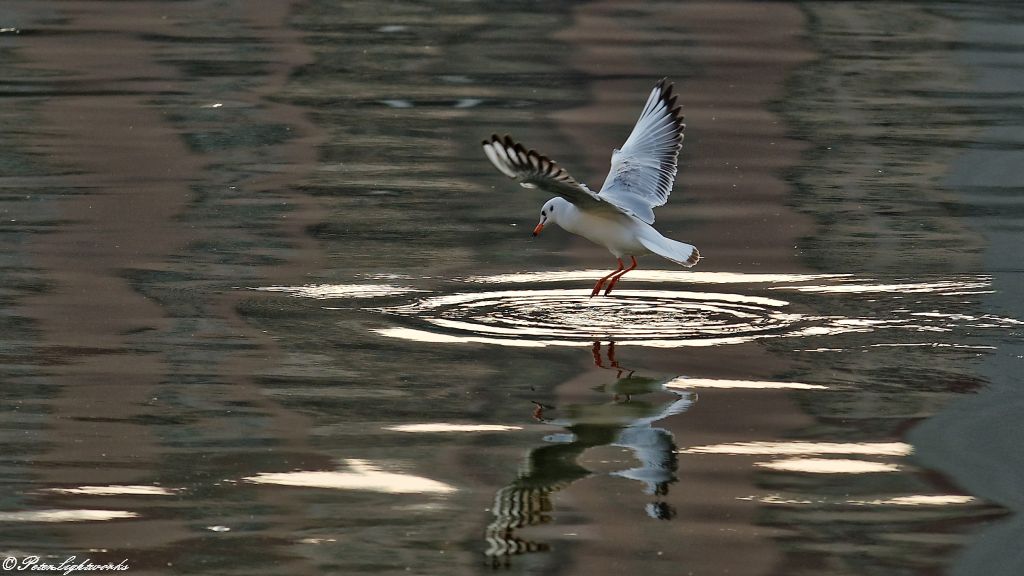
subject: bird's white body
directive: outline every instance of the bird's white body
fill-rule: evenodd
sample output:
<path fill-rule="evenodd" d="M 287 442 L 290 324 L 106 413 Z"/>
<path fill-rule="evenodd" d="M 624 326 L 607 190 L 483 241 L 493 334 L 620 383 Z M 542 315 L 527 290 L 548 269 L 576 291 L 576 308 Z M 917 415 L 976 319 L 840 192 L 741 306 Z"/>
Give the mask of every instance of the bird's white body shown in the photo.
<path fill-rule="evenodd" d="M 620 213 L 595 213 L 581 210 L 566 200 L 556 196 L 545 205 L 555 209 L 547 211 L 547 222 L 553 222 L 568 232 L 579 235 L 606 248 L 617 258 L 625 256 L 638 256 L 650 253 L 640 242 L 640 236 L 653 237 L 662 237 L 654 228 L 640 221 Z"/>
<path fill-rule="evenodd" d="M 598 212 L 581 210 L 575 205 L 561 197 L 556 197 L 549 200 L 542 209 L 542 223 L 553 222 L 568 232 L 579 235 L 607 249 L 618 259 L 628 255 L 634 257 L 654 253 L 685 266 L 692 266 L 699 254 L 694 246 L 666 238 L 650 225 L 634 217 L 617 212 Z"/>
<path fill-rule="evenodd" d="M 607 281 L 606 296 L 623 275 L 637 267 L 636 256 L 653 253 L 689 268 L 699 262 L 700 254 L 694 246 L 664 237 L 651 226 L 654 221 L 653 209 L 664 204 L 670 195 L 677 170 L 677 160 L 685 126 L 670 85 L 663 79 L 652 91 L 633 130 L 621 149 L 613 150 L 610 171 L 600 191 L 596 193 L 575 179 L 550 159 L 513 141 L 508 135 L 502 138 L 495 134 L 483 143 L 483 151 L 498 170 L 528 188 L 540 188 L 559 195 L 544 203 L 534 237 L 550 222 L 608 249 L 618 260 L 618 268 L 597 282 L 591 295 L 596 295 Z M 624 268 L 623 256 L 631 256 L 632 266 Z"/>

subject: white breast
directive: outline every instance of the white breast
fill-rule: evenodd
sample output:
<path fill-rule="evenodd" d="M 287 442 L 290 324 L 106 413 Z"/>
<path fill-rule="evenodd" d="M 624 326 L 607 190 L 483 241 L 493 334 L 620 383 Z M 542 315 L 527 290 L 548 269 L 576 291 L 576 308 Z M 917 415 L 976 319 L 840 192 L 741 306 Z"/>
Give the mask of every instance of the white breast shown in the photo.
<path fill-rule="evenodd" d="M 630 255 L 637 256 L 650 253 L 639 241 L 638 236 L 648 233 L 645 229 L 651 226 L 622 214 L 599 215 L 589 212 L 582 211 L 570 204 L 570 209 L 559 215 L 556 223 L 569 232 L 582 236 L 595 243 L 605 247 L 618 258 Z"/>

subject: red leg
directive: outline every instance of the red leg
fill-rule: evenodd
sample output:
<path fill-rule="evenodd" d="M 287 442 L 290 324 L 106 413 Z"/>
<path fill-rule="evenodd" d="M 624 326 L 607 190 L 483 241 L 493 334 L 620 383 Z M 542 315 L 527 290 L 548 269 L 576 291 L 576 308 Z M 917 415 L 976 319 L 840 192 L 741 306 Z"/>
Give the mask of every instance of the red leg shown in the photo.
<path fill-rule="evenodd" d="M 632 263 L 630 267 L 623 270 L 612 277 L 604 293 L 606 295 L 608 295 L 619 280 L 623 275 L 637 267 L 637 262 L 635 256 L 631 256 Z"/>
<path fill-rule="evenodd" d="M 598 294 L 604 283 L 610 278 L 620 272 L 624 269 L 624 264 L 620 257 L 618 260 L 618 268 L 604 277 L 598 280 L 594 287 L 592 291 L 591 296 L 592 297 Z"/>

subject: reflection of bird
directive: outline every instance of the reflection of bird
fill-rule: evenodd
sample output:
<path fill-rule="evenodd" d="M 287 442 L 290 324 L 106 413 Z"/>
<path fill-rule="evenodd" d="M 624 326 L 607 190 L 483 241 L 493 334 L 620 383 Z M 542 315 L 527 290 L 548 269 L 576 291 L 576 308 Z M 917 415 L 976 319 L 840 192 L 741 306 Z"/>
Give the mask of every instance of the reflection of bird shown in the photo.
<path fill-rule="evenodd" d="M 528 188 L 539 188 L 557 195 L 542 206 L 540 221 L 533 231 L 536 237 L 549 221 L 607 248 L 617 258 L 618 268 L 597 281 L 591 295 L 597 295 L 607 281 L 605 295 L 609 293 L 622 276 L 637 266 L 636 256 L 653 253 L 687 267 L 693 266 L 701 257 L 694 246 L 664 237 L 651 226 L 655 220 L 653 209 L 666 203 L 677 172 L 677 159 L 683 136 L 682 117 L 670 84 L 663 78 L 652 91 L 638 121 L 622 148 L 613 151 L 609 175 L 599 192 L 595 193 L 571 176 L 550 159 L 513 141 L 508 135 L 503 138 L 495 135 L 483 142 L 483 149 L 490 161 L 503 173 Z M 626 269 L 622 257 L 631 256 L 631 266 Z"/>
<path fill-rule="evenodd" d="M 638 419 L 621 431 L 612 445 L 624 447 L 631 450 L 641 466 L 615 472 L 611 474 L 645 483 L 645 493 L 658 497 L 667 495 L 669 485 L 677 480 L 676 473 L 678 466 L 674 437 L 669 431 L 651 426 L 654 422 L 685 411 L 692 405 L 693 401 L 689 396 L 679 398 L 667 406 L 662 406 L 659 412 L 650 416 Z M 645 509 L 651 517 L 658 519 L 670 519 L 676 512 L 665 502 L 656 501 L 649 504 Z"/>
<path fill-rule="evenodd" d="M 567 433 L 545 436 L 548 444 L 531 450 L 517 477 L 496 493 L 492 510 L 494 518 L 485 531 L 487 546 L 485 553 L 493 565 L 508 564 L 510 556 L 548 550 L 548 543 L 530 540 L 520 535 L 520 529 L 552 522 L 555 510 L 554 495 L 575 482 L 596 473 L 577 462 L 580 455 L 589 449 L 601 446 L 619 446 L 631 451 L 640 465 L 609 474 L 643 483 L 645 493 L 655 498 L 643 508 L 650 517 L 665 520 L 673 518 L 676 511 L 662 498 L 668 494 L 669 485 L 675 482 L 678 465 L 675 442 L 670 432 L 652 425 L 659 420 L 684 412 L 693 404 L 692 396 L 664 389 L 664 380 L 637 377 L 618 379 L 611 387 L 616 390 L 638 395 L 669 392 L 672 398 L 667 402 L 630 401 L 623 403 L 574 404 L 562 407 L 563 417 L 544 422 L 564 427 Z"/>
<path fill-rule="evenodd" d="M 518 529 L 529 526 L 549 523 L 551 519 L 550 513 L 554 509 L 549 496 L 556 488 L 522 486 L 514 483 L 499 490 L 495 496 L 492 512 L 495 518 L 488 526 L 485 532 L 485 537 L 488 547 L 485 553 L 495 567 L 501 564 L 502 559 L 507 563 L 512 555 L 545 551 L 551 549 L 548 544 L 525 539 L 515 534 Z"/>
<path fill-rule="evenodd" d="M 503 561 L 508 564 L 510 556 L 549 550 L 550 546 L 545 543 L 528 540 L 518 535 L 519 529 L 551 522 L 554 508 L 551 496 L 581 478 L 586 477 L 592 473 L 575 462 L 577 457 L 589 446 L 608 444 L 612 438 L 599 430 L 597 435 L 599 439 L 592 442 L 580 441 L 579 436 L 587 438 L 591 435 L 588 430 L 576 430 L 571 439 L 544 446 L 531 451 L 525 464 L 518 477 L 496 493 L 492 510 L 495 519 L 485 529 L 485 536 L 488 546 L 485 554 L 496 567 Z"/>

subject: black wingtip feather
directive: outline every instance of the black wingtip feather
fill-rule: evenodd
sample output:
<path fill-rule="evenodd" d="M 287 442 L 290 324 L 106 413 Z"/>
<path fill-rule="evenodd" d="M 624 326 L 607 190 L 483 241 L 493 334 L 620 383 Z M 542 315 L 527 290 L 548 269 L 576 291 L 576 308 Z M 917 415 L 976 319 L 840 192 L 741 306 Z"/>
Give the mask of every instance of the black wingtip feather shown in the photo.
<path fill-rule="evenodd" d="M 661 92 L 661 99 L 666 105 L 669 110 L 669 114 L 673 119 L 678 130 L 684 129 L 686 125 L 681 122 L 686 117 L 681 113 L 682 105 L 678 103 L 678 94 L 674 94 L 674 83 L 668 82 L 668 78 L 664 77 L 658 82 L 657 87 Z"/>
<path fill-rule="evenodd" d="M 664 77 L 659 82 L 657 86 L 660 90 L 662 94 L 662 99 L 667 100 L 673 96 L 674 83 L 668 81 L 668 77 Z"/>

